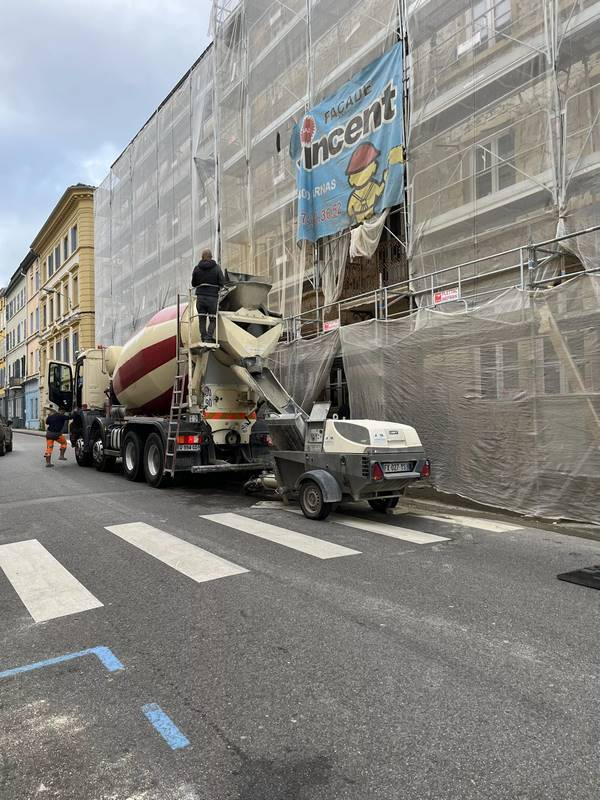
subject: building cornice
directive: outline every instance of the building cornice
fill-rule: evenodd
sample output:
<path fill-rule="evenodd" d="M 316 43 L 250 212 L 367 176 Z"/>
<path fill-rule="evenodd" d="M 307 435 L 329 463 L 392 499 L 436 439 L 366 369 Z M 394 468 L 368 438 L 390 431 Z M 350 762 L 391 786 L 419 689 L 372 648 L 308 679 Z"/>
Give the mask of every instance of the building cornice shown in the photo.
<path fill-rule="evenodd" d="M 56 231 L 61 225 L 72 211 L 76 203 L 81 200 L 88 199 L 92 199 L 95 187 L 84 184 L 76 184 L 67 188 L 60 199 L 40 229 L 31 246 L 32 250 L 41 253 L 56 236 Z"/>

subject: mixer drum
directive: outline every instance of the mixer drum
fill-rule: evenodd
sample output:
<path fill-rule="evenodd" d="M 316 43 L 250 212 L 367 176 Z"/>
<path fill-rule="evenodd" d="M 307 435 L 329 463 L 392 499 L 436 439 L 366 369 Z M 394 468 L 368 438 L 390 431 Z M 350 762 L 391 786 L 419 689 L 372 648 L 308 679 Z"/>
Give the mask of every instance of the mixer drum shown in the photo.
<path fill-rule="evenodd" d="M 137 334 L 125 344 L 117 360 L 112 378 L 114 391 L 120 403 L 130 412 L 165 415 L 169 413 L 176 368 L 177 306 L 172 306 L 163 309 L 153 316 Z M 183 310 L 182 322 L 187 319 L 187 310 Z"/>

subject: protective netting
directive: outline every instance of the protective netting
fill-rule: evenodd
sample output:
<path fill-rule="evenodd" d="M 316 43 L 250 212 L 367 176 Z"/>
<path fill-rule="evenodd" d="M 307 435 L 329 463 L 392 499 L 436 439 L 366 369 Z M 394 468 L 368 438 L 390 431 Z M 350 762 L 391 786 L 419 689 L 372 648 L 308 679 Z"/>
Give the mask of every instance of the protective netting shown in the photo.
<path fill-rule="evenodd" d="M 246 0 L 215 3 L 213 10 L 216 76 L 215 95 L 219 160 L 219 205 L 222 263 L 233 270 L 269 276 L 275 284 L 270 303 L 288 316 L 300 314 L 304 276 L 313 269 L 313 249 L 296 245 L 297 210 L 294 166 L 288 152 L 292 130 L 307 108 L 324 98 L 397 40 L 398 0 L 334 0 L 318 3 L 301 0 Z"/>
<path fill-rule="evenodd" d="M 99 344 L 122 344 L 159 309 L 175 301 L 177 292 L 185 292 L 189 284 L 192 267 L 204 248 L 214 248 L 216 236 L 215 143 L 213 121 L 213 76 L 212 53 L 210 49 L 191 69 L 112 166 L 111 171 L 96 192 L 95 207 L 96 308 L 96 337 Z"/>
<path fill-rule="evenodd" d="M 391 322 L 372 321 L 341 328 L 341 346 L 353 417 L 407 422 L 416 428 L 433 463 L 433 483 L 438 489 L 490 505 L 538 515 L 600 522 L 600 276 L 583 275 L 553 289 L 528 292 L 513 288 L 467 312 L 449 314 L 424 308 L 408 318 Z"/>
<path fill-rule="evenodd" d="M 429 289 L 429 282 L 417 278 L 440 268 L 486 258 L 461 270 L 461 279 L 485 274 L 519 262 L 519 254 L 494 255 L 515 247 L 583 229 L 598 223 L 600 108 L 600 9 L 593 0 L 451 0 L 441 3 L 424 0 L 407 0 L 407 22 L 410 59 L 410 104 L 408 150 L 411 275 L 415 291 Z M 578 239 L 576 253 L 586 268 L 599 267 L 598 232 Z M 508 284 L 505 277 L 472 282 L 463 294 L 474 295 Z M 458 283 L 457 270 L 444 275 L 444 283 Z"/>
<path fill-rule="evenodd" d="M 288 344 L 281 345 L 270 360 L 270 365 L 281 383 L 292 397 L 306 412 L 310 413 L 313 404 L 321 394 L 327 382 L 333 361 L 340 348 L 339 330 L 312 340 L 298 339 Z"/>

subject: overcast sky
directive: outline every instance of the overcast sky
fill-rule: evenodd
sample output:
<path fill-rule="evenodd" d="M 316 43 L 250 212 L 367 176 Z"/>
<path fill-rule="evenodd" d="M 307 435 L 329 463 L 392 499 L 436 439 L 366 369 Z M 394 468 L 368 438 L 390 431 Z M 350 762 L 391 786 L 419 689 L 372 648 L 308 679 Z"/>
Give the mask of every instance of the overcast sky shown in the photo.
<path fill-rule="evenodd" d="M 67 186 L 77 182 L 98 184 L 108 172 L 108 167 L 208 44 L 211 0 L 0 0 L 0 286 L 5 285 L 26 254 L 39 228 Z"/>

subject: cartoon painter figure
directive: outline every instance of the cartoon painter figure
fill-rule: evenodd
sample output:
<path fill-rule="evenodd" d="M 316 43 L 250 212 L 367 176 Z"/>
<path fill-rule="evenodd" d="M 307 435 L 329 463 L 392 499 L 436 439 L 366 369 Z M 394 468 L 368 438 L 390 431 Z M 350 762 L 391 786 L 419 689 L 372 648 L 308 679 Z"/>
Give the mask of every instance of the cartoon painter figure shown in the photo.
<path fill-rule="evenodd" d="M 387 167 L 384 171 L 381 182 L 375 179 L 379 164 L 378 159 L 381 154 L 369 141 L 359 145 L 354 151 L 349 161 L 346 171 L 348 182 L 353 189 L 348 201 L 347 212 L 352 222 L 359 224 L 371 218 L 375 212 L 375 206 L 385 189 L 389 171 Z M 399 145 L 390 150 L 388 156 L 388 165 L 402 163 L 404 159 L 403 146 Z"/>

